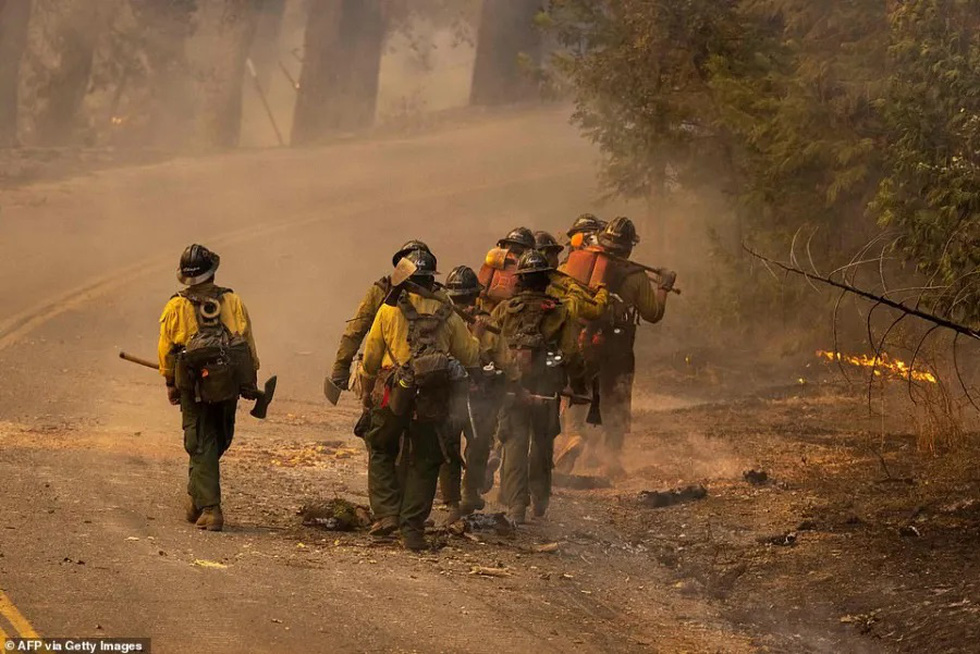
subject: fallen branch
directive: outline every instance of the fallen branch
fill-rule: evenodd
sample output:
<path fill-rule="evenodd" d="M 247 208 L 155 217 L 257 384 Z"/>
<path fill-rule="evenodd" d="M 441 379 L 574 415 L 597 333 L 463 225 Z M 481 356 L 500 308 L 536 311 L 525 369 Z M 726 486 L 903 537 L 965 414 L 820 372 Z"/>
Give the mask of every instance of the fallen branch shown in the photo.
<path fill-rule="evenodd" d="M 817 281 L 900 311 L 904 313 L 932 323 L 938 326 L 980 341 L 980 332 L 936 315 L 874 293 L 869 292 L 845 282 L 839 282 L 824 276 L 808 272 L 798 267 L 780 262 L 765 256 L 755 251 L 743 243 L 743 249 L 751 255 L 763 261 L 767 266 L 771 265 L 803 277 L 810 281 Z"/>

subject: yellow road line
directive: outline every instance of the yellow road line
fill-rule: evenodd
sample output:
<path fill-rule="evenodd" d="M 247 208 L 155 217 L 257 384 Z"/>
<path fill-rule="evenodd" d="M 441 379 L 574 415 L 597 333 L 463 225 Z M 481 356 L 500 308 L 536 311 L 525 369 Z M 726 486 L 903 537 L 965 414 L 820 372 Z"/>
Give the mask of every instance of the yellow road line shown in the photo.
<path fill-rule="evenodd" d="M 1 625 L 0 628 L 0 646 L 1 648 L 5 644 L 8 639 L 9 638 L 4 630 L 3 629 Z"/>
<path fill-rule="evenodd" d="M 37 638 L 39 637 L 25 617 L 20 612 L 4 592 L 0 589 L 0 615 L 6 618 L 22 638 Z"/>

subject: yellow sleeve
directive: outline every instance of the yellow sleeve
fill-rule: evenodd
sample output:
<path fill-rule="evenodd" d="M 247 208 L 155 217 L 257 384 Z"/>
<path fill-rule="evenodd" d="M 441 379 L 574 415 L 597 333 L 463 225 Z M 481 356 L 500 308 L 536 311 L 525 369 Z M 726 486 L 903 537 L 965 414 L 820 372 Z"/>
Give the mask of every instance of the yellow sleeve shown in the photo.
<path fill-rule="evenodd" d="M 349 372 L 350 366 L 362 342 L 371 329 L 381 307 L 384 301 L 384 292 L 377 283 L 373 283 L 360 303 L 352 319 L 348 322 L 338 347 L 333 368 L 333 375 L 346 376 Z"/>
<path fill-rule="evenodd" d="M 474 368 L 480 366 L 480 341 L 472 335 L 463 320 L 457 314 L 451 314 L 446 324 L 450 331 L 450 352 L 465 368 Z"/>
<path fill-rule="evenodd" d="M 385 312 L 379 311 L 375 317 L 367 336 L 364 346 L 362 365 L 364 373 L 369 377 L 374 377 L 380 371 L 385 351 L 384 331 Z"/>
<path fill-rule="evenodd" d="M 178 336 L 180 317 L 177 303 L 173 299 L 167 303 L 159 320 L 160 326 L 160 332 L 158 346 L 158 354 L 160 374 L 169 380 L 173 380 L 174 376 L 175 358 L 173 352 Z"/>
<path fill-rule="evenodd" d="M 238 297 L 238 312 L 240 315 L 242 329 L 241 334 L 247 343 L 254 363 L 255 370 L 259 370 L 260 366 L 251 320 L 245 304 Z"/>
<path fill-rule="evenodd" d="M 624 282 L 620 294 L 624 301 L 637 309 L 641 318 L 650 323 L 655 323 L 661 320 L 664 314 L 665 307 L 658 297 L 657 291 L 651 279 L 644 272 L 638 272 L 629 276 Z"/>
<path fill-rule="evenodd" d="M 499 369 L 503 369 L 506 346 L 506 341 L 502 334 L 494 334 L 489 331 L 485 331 L 481 341 L 481 350 L 484 359 L 488 359 L 494 362 L 495 366 Z M 500 329 L 503 327 L 503 318 L 506 312 L 505 303 L 501 303 L 490 313 L 490 324 Z"/>
<path fill-rule="evenodd" d="M 569 289 L 563 301 L 573 319 L 596 320 L 604 315 L 608 306 L 609 298 L 608 290 L 604 287 L 600 288 L 593 297 L 584 289 L 573 285 Z"/>

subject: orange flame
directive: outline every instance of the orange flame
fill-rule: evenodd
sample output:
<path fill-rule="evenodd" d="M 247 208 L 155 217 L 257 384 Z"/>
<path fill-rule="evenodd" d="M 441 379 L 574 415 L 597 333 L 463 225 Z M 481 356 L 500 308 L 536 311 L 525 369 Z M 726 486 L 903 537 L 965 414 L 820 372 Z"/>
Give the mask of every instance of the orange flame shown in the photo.
<path fill-rule="evenodd" d="M 822 350 L 817 350 L 816 356 L 831 361 L 841 361 L 855 366 L 873 368 L 875 376 L 881 376 L 886 373 L 905 379 L 911 379 L 915 381 L 922 381 L 932 383 L 938 383 L 936 376 L 930 372 L 916 369 L 910 369 L 909 365 L 901 360 L 895 359 L 883 353 L 878 357 L 869 356 L 864 354 L 858 355 L 849 355 Z"/>

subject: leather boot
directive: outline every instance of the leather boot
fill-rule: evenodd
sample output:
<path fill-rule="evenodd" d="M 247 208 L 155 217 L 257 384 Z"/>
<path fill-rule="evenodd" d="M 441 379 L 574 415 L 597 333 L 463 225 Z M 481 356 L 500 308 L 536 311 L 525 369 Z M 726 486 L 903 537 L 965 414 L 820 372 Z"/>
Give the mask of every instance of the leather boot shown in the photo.
<path fill-rule="evenodd" d="M 188 522 L 193 524 L 196 523 L 201 516 L 203 510 L 197 508 L 192 497 L 189 494 L 186 498 L 185 507 L 185 517 Z"/>
<path fill-rule="evenodd" d="M 572 435 L 564 444 L 555 455 L 554 462 L 554 469 L 559 472 L 566 474 L 571 474 L 574 469 L 576 462 L 585 449 L 585 441 L 580 435 Z"/>
<path fill-rule="evenodd" d="M 404 529 L 401 534 L 402 538 L 402 543 L 405 549 L 412 551 L 421 551 L 427 549 L 428 545 L 423 533 L 413 529 Z"/>
<path fill-rule="evenodd" d="M 460 504 L 456 503 L 448 504 L 448 509 L 445 524 L 450 525 L 459 521 L 463 515 L 461 511 Z"/>
<path fill-rule="evenodd" d="M 481 497 L 478 496 L 474 497 L 464 497 L 464 498 L 459 507 L 460 514 L 463 516 L 469 515 L 477 511 L 479 511 L 485 508 L 486 502 Z"/>
<path fill-rule="evenodd" d="M 222 531 L 223 527 L 223 514 L 220 505 L 210 507 L 205 507 L 202 511 L 200 516 L 195 524 L 198 529 L 210 531 Z"/>
<path fill-rule="evenodd" d="M 522 525 L 526 523 L 526 515 L 527 507 L 520 505 L 518 506 L 513 506 L 508 510 L 507 517 L 516 525 Z"/>
<path fill-rule="evenodd" d="M 398 519 L 394 516 L 386 516 L 381 518 L 380 518 L 373 523 L 369 531 L 369 535 L 376 538 L 385 538 L 389 536 L 398 529 Z"/>

